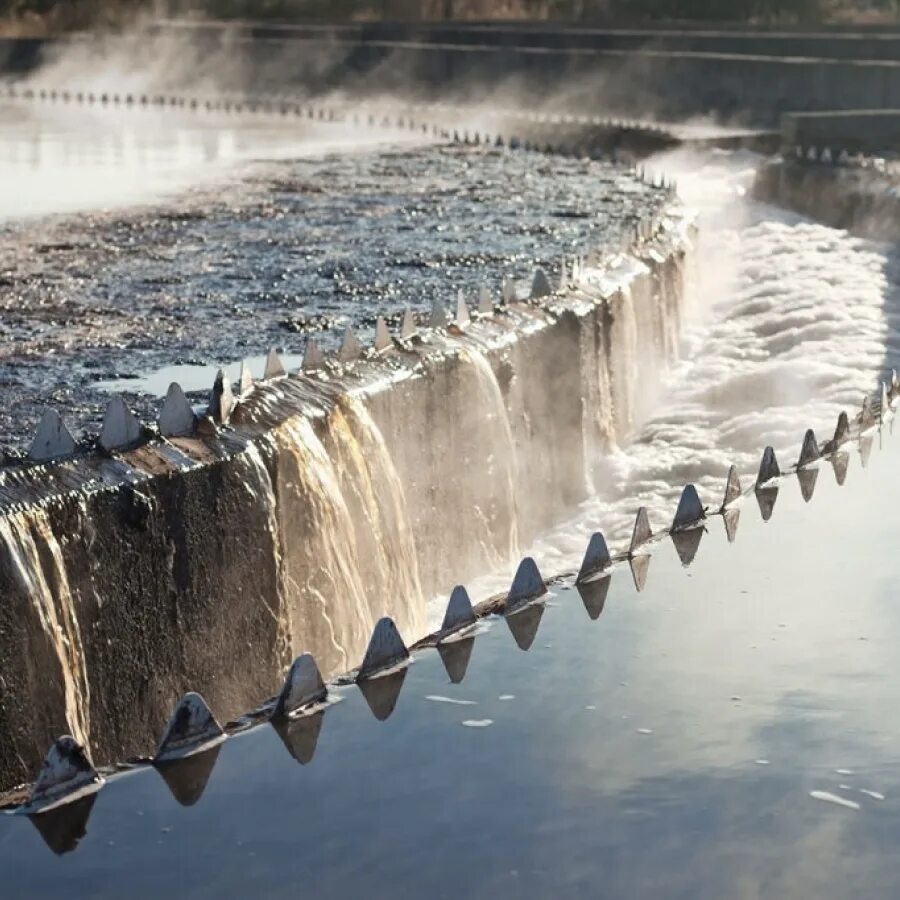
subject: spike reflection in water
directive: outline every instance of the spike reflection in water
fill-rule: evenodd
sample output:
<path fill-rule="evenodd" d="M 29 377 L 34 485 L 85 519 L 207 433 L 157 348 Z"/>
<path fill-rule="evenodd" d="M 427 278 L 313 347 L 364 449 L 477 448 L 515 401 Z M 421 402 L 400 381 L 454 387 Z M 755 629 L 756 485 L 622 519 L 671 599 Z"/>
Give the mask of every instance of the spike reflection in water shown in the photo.
<path fill-rule="evenodd" d="M 849 454 L 845 451 L 840 451 L 834 453 L 831 457 L 831 462 L 837 484 L 842 487 L 845 483 L 849 466 Z"/>
<path fill-rule="evenodd" d="M 802 496 L 805 502 L 809 502 L 812 498 L 814 491 L 819 471 L 818 467 L 813 466 L 809 467 L 801 468 L 796 473 Z"/>
<path fill-rule="evenodd" d="M 474 635 L 460 639 L 437 643 L 437 650 L 451 683 L 458 684 L 464 679 L 469 664 L 475 641 Z"/>
<path fill-rule="evenodd" d="M 358 681 L 357 686 L 363 695 L 373 715 L 380 721 L 385 721 L 393 713 L 409 667 L 404 666 L 387 673 Z"/>
<path fill-rule="evenodd" d="M 517 645 L 523 651 L 529 650 L 535 640 L 541 619 L 544 613 L 545 603 L 533 603 L 506 614 L 504 618 Z"/>
<path fill-rule="evenodd" d="M 604 608 L 611 582 L 611 574 L 606 574 L 598 578 L 576 583 L 576 588 L 580 596 L 585 609 L 592 621 L 598 619 Z"/>
<path fill-rule="evenodd" d="M 97 796 L 96 792 L 72 802 L 28 817 L 47 845 L 58 856 L 75 850 L 82 838 L 86 837 L 88 820 Z"/>
<path fill-rule="evenodd" d="M 651 557 L 650 553 L 640 553 L 629 557 L 629 563 L 636 591 L 641 592 L 646 585 Z"/>
<path fill-rule="evenodd" d="M 199 753 L 169 762 L 156 762 L 154 766 L 178 803 L 186 807 L 192 806 L 198 802 L 205 790 L 221 749 L 221 743 Z"/>
<path fill-rule="evenodd" d="M 740 509 L 735 507 L 724 510 L 723 519 L 727 539 L 730 544 L 735 540 L 740 518 Z"/>
<path fill-rule="evenodd" d="M 292 719 L 280 719 L 271 723 L 276 733 L 292 757 L 302 765 L 306 765 L 313 760 L 324 719 L 324 710 L 319 710 L 311 714 Z"/>

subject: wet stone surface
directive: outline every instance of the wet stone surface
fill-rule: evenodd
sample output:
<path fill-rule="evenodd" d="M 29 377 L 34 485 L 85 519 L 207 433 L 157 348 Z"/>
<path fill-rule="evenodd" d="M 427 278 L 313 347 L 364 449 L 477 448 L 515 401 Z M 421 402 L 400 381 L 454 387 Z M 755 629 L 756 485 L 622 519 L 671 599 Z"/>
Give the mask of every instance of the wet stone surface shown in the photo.
<path fill-rule="evenodd" d="M 323 345 L 334 347 L 347 324 L 353 324 L 368 342 L 378 313 L 397 325 L 405 305 L 426 312 L 437 295 L 452 307 L 461 288 L 473 304 L 484 282 L 498 295 L 503 276 L 529 281 L 536 264 L 557 274 L 560 257 L 618 241 L 646 212 L 663 204 L 665 195 L 612 165 L 476 147 L 423 146 L 325 154 L 312 158 L 243 163 L 217 183 L 186 190 L 178 198 L 131 210 L 50 217 L 0 224 L 0 386 L 0 428 L 7 446 L 23 448 L 45 405 L 56 406 L 73 429 L 97 430 L 109 389 L 121 390 L 140 414 L 152 421 L 170 379 L 168 370 L 150 390 L 137 377 L 166 367 L 212 367 L 264 354 L 269 345 L 301 353 L 307 333 L 318 333 Z M 206 398 L 205 385 L 192 399 Z M 213 378 L 201 368 L 204 382 Z"/>
<path fill-rule="evenodd" d="M 900 497 L 897 436 L 875 435 L 866 468 L 855 444 L 837 462 L 843 487 L 827 459 L 810 469 L 803 485 L 792 476 L 768 486 L 760 504 L 752 493 L 739 502 L 734 544 L 719 517 L 710 517 L 692 565 L 684 569 L 671 539 L 652 544 L 644 589 L 637 594 L 627 564 L 614 569 L 606 594 L 556 585 L 548 602 L 483 624 L 472 642 L 416 653 L 412 666 L 360 688 L 348 686 L 325 712 L 279 728 L 257 727 L 182 765 L 113 777 L 97 796 L 58 815 L 0 818 L 0 862 L 6 897 L 59 894 L 118 897 L 127 883 L 129 896 L 296 896 L 298 885 L 318 897 L 656 897 L 663 898 L 895 896 L 900 882 L 895 846 L 900 819 L 900 773 L 896 764 L 898 683 L 895 537 Z"/>

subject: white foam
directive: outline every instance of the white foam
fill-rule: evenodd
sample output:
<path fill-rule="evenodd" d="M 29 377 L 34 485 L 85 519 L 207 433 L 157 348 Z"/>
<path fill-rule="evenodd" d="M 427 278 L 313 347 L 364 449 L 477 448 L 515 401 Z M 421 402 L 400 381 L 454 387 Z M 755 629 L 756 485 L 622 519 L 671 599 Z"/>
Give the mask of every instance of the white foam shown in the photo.
<path fill-rule="evenodd" d="M 879 792 L 867 789 L 860 789 L 860 793 L 864 794 L 876 800 L 881 801 L 886 799 L 885 795 Z"/>
<path fill-rule="evenodd" d="M 459 699 L 438 695 L 426 695 L 425 699 L 430 701 L 464 706 L 477 705 L 477 701 Z"/>
<path fill-rule="evenodd" d="M 815 799 L 850 809 L 858 810 L 861 808 L 859 804 L 855 802 L 826 791 L 816 791 L 809 791 L 809 796 Z"/>
<path fill-rule="evenodd" d="M 475 728 L 482 728 L 487 727 L 493 724 L 493 719 L 482 719 L 480 720 L 464 720 L 461 724 L 466 727 Z"/>

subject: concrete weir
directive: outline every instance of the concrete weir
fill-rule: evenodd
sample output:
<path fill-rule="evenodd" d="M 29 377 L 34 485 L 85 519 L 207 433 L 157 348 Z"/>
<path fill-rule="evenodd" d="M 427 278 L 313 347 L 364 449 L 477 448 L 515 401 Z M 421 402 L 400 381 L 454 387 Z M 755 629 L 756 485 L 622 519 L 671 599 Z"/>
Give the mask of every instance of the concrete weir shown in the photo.
<path fill-rule="evenodd" d="M 95 764 L 150 753 L 178 697 L 188 691 L 200 692 L 219 721 L 251 708 L 276 689 L 295 655 L 311 651 L 326 678 L 359 662 L 377 620 L 390 615 L 408 645 L 427 632 L 427 600 L 486 570 L 510 568 L 532 537 L 565 515 L 592 490 L 595 461 L 639 424 L 664 370 L 678 355 L 691 217 L 676 205 L 625 252 L 610 252 L 577 265 L 577 276 L 548 296 L 482 308 L 439 329 L 420 329 L 354 357 L 318 358 L 298 375 L 277 372 L 234 395 L 230 419 L 217 394 L 216 415 L 228 423 L 179 415 L 167 438 L 144 426 L 140 438 L 123 450 L 106 445 L 54 461 L 9 465 L 0 471 L 0 734 L 0 782 L 5 786 L 30 778 L 53 739 L 65 732 L 87 747 Z"/>

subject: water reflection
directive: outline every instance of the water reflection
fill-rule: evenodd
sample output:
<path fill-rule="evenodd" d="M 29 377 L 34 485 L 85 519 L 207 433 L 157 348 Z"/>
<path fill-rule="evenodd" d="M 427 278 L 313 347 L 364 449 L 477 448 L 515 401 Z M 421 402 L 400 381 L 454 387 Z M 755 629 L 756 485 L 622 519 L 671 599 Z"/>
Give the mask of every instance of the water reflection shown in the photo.
<path fill-rule="evenodd" d="M 797 474 L 797 478 L 804 501 L 808 502 L 812 499 L 819 471 L 818 466 L 811 466 L 798 470 Z"/>
<path fill-rule="evenodd" d="M 363 695 L 373 715 L 380 721 L 386 721 L 394 711 L 401 690 L 407 675 L 408 667 L 403 666 L 389 672 L 358 681 L 357 686 Z"/>
<path fill-rule="evenodd" d="M 692 528 L 675 531 L 671 533 L 671 538 L 683 567 L 689 567 L 695 558 L 702 538 L 706 530 L 705 526 L 698 526 Z"/>
<path fill-rule="evenodd" d="M 295 718 L 281 718 L 271 722 L 273 728 L 292 757 L 303 766 L 310 763 L 313 759 L 324 720 L 324 710 L 320 710 L 311 714 L 299 716 Z"/>
<path fill-rule="evenodd" d="M 205 751 L 172 761 L 155 763 L 156 769 L 177 802 L 182 806 L 188 807 L 196 804 L 203 795 L 220 752 L 222 744 L 219 744 Z"/>
<path fill-rule="evenodd" d="M 545 604 L 542 600 L 527 605 L 508 614 L 504 617 L 507 625 L 519 649 L 526 651 L 530 649 L 536 637 L 540 623 L 545 611 Z"/>
<path fill-rule="evenodd" d="M 754 491 L 762 519 L 765 523 L 771 520 L 780 487 L 776 486 L 758 487 Z"/>
<path fill-rule="evenodd" d="M 86 836 L 88 819 L 98 795 L 94 793 L 68 804 L 62 805 L 28 817 L 50 849 L 58 856 L 75 850 L 81 840 Z"/>
<path fill-rule="evenodd" d="M 646 586 L 651 557 L 650 553 L 639 553 L 629 558 L 629 564 L 635 589 L 639 592 L 643 591 Z"/>
<path fill-rule="evenodd" d="M 596 620 L 602 614 L 609 591 L 611 580 L 611 574 L 606 574 L 598 578 L 577 583 L 576 588 L 580 596 L 585 609 L 592 620 Z"/>
<path fill-rule="evenodd" d="M 443 641 L 437 644 L 437 650 L 449 678 L 452 684 L 461 683 L 465 677 L 474 647 L 475 637 L 471 636 L 448 641 Z"/>

